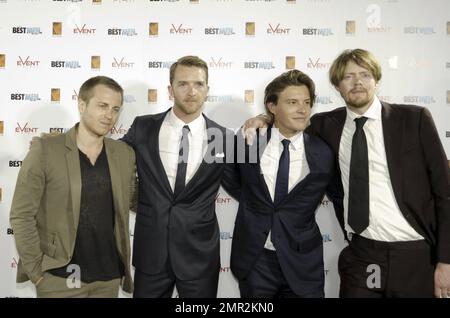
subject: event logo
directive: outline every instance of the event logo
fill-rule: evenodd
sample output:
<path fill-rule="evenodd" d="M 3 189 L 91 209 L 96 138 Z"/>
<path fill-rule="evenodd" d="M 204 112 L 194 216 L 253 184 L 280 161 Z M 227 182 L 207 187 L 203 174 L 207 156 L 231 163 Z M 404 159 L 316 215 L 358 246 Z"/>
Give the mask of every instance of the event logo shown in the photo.
<path fill-rule="evenodd" d="M 37 35 L 42 34 L 40 27 L 27 27 L 19 26 L 17 27 L 12 27 L 12 33 L 15 34 L 26 34 Z"/>
<path fill-rule="evenodd" d="M 323 243 L 325 243 L 332 242 L 331 235 L 329 234 L 324 234 L 322 235 L 323 239 Z"/>
<path fill-rule="evenodd" d="M 447 104 L 450 104 L 450 91 L 447 91 Z"/>
<path fill-rule="evenodd" d="M 232 95 L 208 95 L 206 99 L 206 102 L 213 103 L 231 103 L 234 101 Z"/>
<path fill-rule="evenodd" d="M 286 70 L 287 69 L 295 69 L 295 56 L 286 56 L 285 61 Z"/>
<path fill-rule="evenodd" d="M 116 36 L 126 36 L 131 37 L 129 36 L 134 36 L 138 35 L 135 28 L 119 29 L 121 28 L 111 28 L 107 30 L 107 34 L 109 35 Z"/>
<path fill-rule="evenodd" d="M 185 35 L 192 34 L 192 30 L 194 29 L 188 27 L 184 27 L 183 24 L 177 25 L 171 24 L 171 26 L 170 31 L 169 29 L 170 34 L 177 34 Z"/>
<path fill-rule="evenodd" d="M 220 239 L 223 240 L 227 240 L 232 239 L 232 233 L 228 232 L 220 232 Z"/>
<path fill-rule="evenodd" d="M 216 196 L 216 204 L 229 204 L 231 201 L 231 197 L 227 196 L 223 196 L 222 193 L 219 192 Z"/>
<path fill-rule="evenodd" d="M 15 269 L 16 267 L 17 269 L 18 263 L 18 262 L 15 257 L 13 257 L 11 263 L 11 268 Z"/>
<path fill-rule="evenodd" d="M 148 89 L 148 103 L 157 103 L 157 89 Z"/>
<path fill-rule="evenodd" d="M 272 25 L 270 22 L 266 31 L 268 34 L 277 35 L 284 35 L 289 34 L 291 29 L 290 28 L 282 27 L 280 23 Z"/>
<path fill-rule="evenodd" d="M 31 133 L 37 133 L 38 129 L 38 128 L 33 127 L 29 127 L 28 124 L 30 123 L 26 122 L 22 127 L 17 121 L 17 127 L 15 128 L 15 132 L 18 133 L 28 134 Z"/>
<path fill-rule="evenodd" d="M 73 29 L 73 33 L 76 34 L 95 34 L 96 30 L 95 28 L 87 28 L 85 24 L 80 27 L 76 24 L 75 23 L 75 28 Z"/>
<path fill-rule="evenodd" d="M 156 22 L 152 22 L 150 23 L 149 24 L 149 36 L 155 37 L 158 36 L 158 23 Z"/>
<path fill-rule="evenodd" d="M 268 61 L 263 62 L 247 61 L 249 62 L 244 62 L 244 68 L 247 69 L 266 69 L 264 70 L 274 69 L 275 67 L 273 63 L 274 62 Z"/>
<path fill-rule="evenodd" d="M 50 128 L 49 129 L 49 133 L 65 133 L 71 129 L 71 128 L 56 127 L 52 127 Z"/>
<path fill-rule="evenodd" d="M 115 68 L 133 68 L 135 63 L 133 62 L 127 62 L 124 57 L 119 58 L 113 57 L 112 67 Z"/>
<path fill-rule="evenodd" d="M 9 161 L 9 167 L 11 167 L 18 168 L 22 166 L 22 161 L 17 161 L 18 160 L 14 161 Z"/>
<path fill-rule="evenodd" d="M 366 23 L 368 32 L 387 32 L 391 31 L 391 27 L 383 26 L 381 24 L 381 8 L 379 5 L 375 4 L 369 4 L 366 10 L 367 13 L 370 13 L 366 20 Z"/>
<path fill-rule="evenodd" d="M 246 22 L 245 28 L 245 32 L 246 36 L 254 36 L 255 34 L 255 28 L 256 30 L 255 22 Z"/>
<path fill-rule="evenodd" d="M 326 62 L 322 62 L 321 63 L 320 58 L 314 59 L 308 58 L 307 67 L 307 68 L 320 69 L 327 69 L 330 67 L 331 63 Z"/>
<path fill-rule="evenodd" d="M 72 100 L 78 100 L 78 94 L 76 90 L 74 88 L 72 96 Z"/>
<path fill-rule="evenodd" d="M 346 21 L 346 35 L 355 35 L 356 31 L 356 22 L 353 20 L 348 20 L 350 21 Z"/>
<path fill-rule="evenodd" d="M 92 0 L 93 4 L 96 5 L 101 5 L 102 1 L 103 0 Z"/>
<path fill-rule="evenodd" d="M 244 100 L 246 104 L 253 104 L 254 102 L 254 90 L 245 90 L 244 96 Z"/>
<path fill-rule="evenodd" d="M 427 104 L 431 104 L 435 103 L 434 97 L 432 96 L 404 96 L 404 102 L 407 103 L 412 103 Z"/>
<path fill-rule="evenodd" d="M 25 58 L 24 58 L 20 56 L 18 57 L 17 66 L 22 67 L 35 67 L 39 66 L 40 61 L 36 60 L 31 60 L 29 55 Z"/>
<path fill-rule="evenodd" d="M 410 26 L 404 28 L 404 33 L 407 34 L 414 34 L 429 35 L 437 33 L 435 32 L 433 27 L 422 27 Z"/>
<path fill-rule="evenodd" d="M 302 34 L 304 35 L 323 36 L 330 36 L 334 35 L 331 28 L 303 28 L 302 30 Z"/>
<path fill-rule="evenodd" d="M 220 272 L 231 272 L 231 271 L 230 267 L 220 267 L 219 273 Z"/>
<path fill-rule="evenodd" d="M 234 35 L 235 33 L 232 27 L 209 27 L 211 28 L 206 28 L 204 29 L 205 35 L 226 35 L 224 36 Z"/>
<path fill-rule="evenodd" d="M 60 101 L 61 93 L 60 88 L 51 88 L 51 101 L 54 102 L 58 102 Z"/>
<path fill-rule="evenodd" d="M 0 186 L 0 202 L 2 202 L 2 189 Z"/>
<path fill-rule="evenodd" d="M 57 36 L 61 36 L 62 34 L 62 22 L 53 22 L 52 27 L 52 34 Z"/>
<path fill-rule="evenodd" d="M 330 200 L 324 198 L 321 203 L 321 206 L 325 206 L 325 207 L 329 206 L 330 202 Z"/>
<path fill-rule="evenodd" d="M 91 56 L 91 69 L 100 69 L 101 65 L 101 57 L 99 56 Z"/>
<path fill-rule="evenodd" d="M 223 57 L 217 58 L 212 57 L 210 58 L 209 67 L 212 68 L 216 68 L 220 69 L 225 68 L 231 68 L 232 64 L 232 62 L 230 61 L 225 61 L 224 62 Z"/>
<path fill-rule="evenodd" d="M 33 102 L 40 101 L 41 99 L 38 93 L 13 93 L 10 95 L 10 99 L 13 101 L 26 101 Z"/>
<path fill-rule="evenodd" d="M 149 61 L 148 63 L 148 67 L 151 68 L 159 68 L 170 69 L 171 65 L 175 62 L 173 61 Z"/>
<path fill-rule="evenodd" d="M 450 21 L 447 21 L 447 35 L 450 35 Z"/>
<path fill-rule="evenodd" d="M 126 134 L 128 131 L 128 129 L 123 128 L 123 124 L 120 124 L 120 126 L 114 125 L 111 129 L 110 134 L 111 132 L 111 135 L 117 134 L 122 135 Z"/>
<path fill-rule="evenodd" d="M 6 55 L 4 54 L 0 54 L 0 68 L 4 68 L 6 64 Z"/>
<path fill-rule="evenodd" d="M 326 105 L 330 104 L 334 103 L 333 102 L 330 97 L 331 96 L 316 96 L 315 101 L 316 104 Z"/>
<path fill-rule="evenodd" d="M 6 234 L 9 235 L 14 235 L 14 232 L 12 228 L 7 228 L 7 230 Z"/>
<path fill-rule="evenodd" d="M 54 68 L 65 68 L 74 69 L 81 68 L 79 61 L 75 60 L 70 61 L 54 60 L 55 61 L 51 61 L 51 67 Z"/>
<path fill-rule="evenodd" d="M 450 138 L 450 131 L 446 131 L 446 138 Z M 449 161 L 449 163 L 450 163 L 450 162 Z"/>
<path fill-rule="evenodd" d="M 1 137 L 4 133 L 4 121 L 0 121 L 0 135 Z"/>

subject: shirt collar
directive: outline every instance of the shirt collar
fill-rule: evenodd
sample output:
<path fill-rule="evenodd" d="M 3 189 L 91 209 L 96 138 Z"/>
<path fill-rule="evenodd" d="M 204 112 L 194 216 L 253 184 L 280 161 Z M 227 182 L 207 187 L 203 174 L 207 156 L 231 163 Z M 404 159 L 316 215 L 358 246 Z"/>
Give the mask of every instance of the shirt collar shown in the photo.
<path fill-rule="evenodd" d="M 182 120 L 177 117 L 172 108 L 169 113 L 168 116 L 169 124 L 175 128 L 175 130 L 180 131 L 181 133 L 182 128 L 186 125 L 190 126 L 189 127 L 190 133 L 193 135 L 198 135 L 205 127 L 205 120 L 203 115 L 202 114 L 199 116 L 194 120 L 188 124 L 184 123 Z"/>
<path fill-rule="evenodd" d="M 355 119 L 363 116 L 368 118 L 371 119 L 377 120 L 381 120 L 381 116 L 382 106 L 380 100 L 376 97 L 378 96 L 374 96 L 374 99 L 372 103 L 363 115 L 356 114 L 356 113 L 352 111 L 348 108 L 346 108 L 347 112 L 347 117 L 351 120 L 353 121 Z"/>
<path fill-rule="evenodd" d="M 303 131 L 301 131 L 289 138 L 287 138 L 280 133 L 278 128 L 274 127 L 272 128 L 271 135 L 271 139 L 273 139 L 273 140 L 281 145 L 281 140 L 286 139 L 290 140 L 291 144 L 290 144 L 293 149 L 293 150 L 297 150 L 303 147 Z"/>

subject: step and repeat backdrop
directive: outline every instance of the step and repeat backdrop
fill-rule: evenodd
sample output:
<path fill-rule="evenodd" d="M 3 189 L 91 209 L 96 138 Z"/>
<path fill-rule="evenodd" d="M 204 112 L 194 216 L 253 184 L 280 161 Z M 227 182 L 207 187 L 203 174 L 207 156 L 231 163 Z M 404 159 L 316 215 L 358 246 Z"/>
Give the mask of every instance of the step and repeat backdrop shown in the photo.
<path fill-rule="evenodd" d="M 309 74 L 316 83 L 318 95 L 313 112 L 327 111 L 343 105 L 343 101 L 328 81 L 327 74 L 331 62 L 343 49 L 360 47 L 372 51 L 382 64 L 383 74 L 378 96 L 388 102 L 411 103 L 428 107 L 433 115 L 446 152 L 450 154 L 450 0 L 157 0 L 0 0 L 0 297 L 36 297 L 32 283 L 15 284 L 18 258 L 9 221 L 9 212 L 17 176 L 32 137 L 52 131 L 64 132 L 78 121 L 77 96 L 79 87 L 88 77 L 105 75 L 115 78 L 125 89 L 124 108 L 116 125 L 111 131 L 111 137 L 117 139 L 127 132 L 135 116 L 162 112 L 172 105 L 167 89 L 170 65 L 183 55 L 198 55 L 208 63 L 210 71 L 210 91 L 204 110 L 205 114 L 222 125 L 236 129 L 248 118 L 264 111 L 263 96 L 265 87 L 271 79 L 289 69 L 297 68 Z M 230 270 L 229 264 L 233 227 L 238 204 L 221 188 L 215 201 L 221 230 L 221 268 L 218 297 L 240 297 L 237 283 Z M 338 297 L 337 257 L 346 243 L 335 219 L 332 203 L 325 198 L 317 210 L 317 218 L 323 237 L 325 253 L 326 297 Z M 133 234 L 134 215 L 129 225 Z"/>

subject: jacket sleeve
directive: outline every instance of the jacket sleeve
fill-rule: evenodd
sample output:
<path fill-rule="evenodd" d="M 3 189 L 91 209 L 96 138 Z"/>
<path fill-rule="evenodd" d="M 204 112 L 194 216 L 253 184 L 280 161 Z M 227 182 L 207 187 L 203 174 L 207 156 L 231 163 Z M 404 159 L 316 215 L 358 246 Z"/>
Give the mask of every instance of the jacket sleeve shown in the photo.
<path fill-rule="evenodd" d="M 45 158 L 43 142 L 42 138 L 34 138 L 29 152 L 23 161 L 22 166 L 19 172 L 10 213 L 10 223 L 13 229 L 17 249 L 23 269 L 32 282 L 36 283 L 42 276 L 41 264 L 43 255 L 40 245 L 40 239 L 37 227 L 37 222 L 36 218 L 44 191 L 46 181 L 45 170 Z"/>

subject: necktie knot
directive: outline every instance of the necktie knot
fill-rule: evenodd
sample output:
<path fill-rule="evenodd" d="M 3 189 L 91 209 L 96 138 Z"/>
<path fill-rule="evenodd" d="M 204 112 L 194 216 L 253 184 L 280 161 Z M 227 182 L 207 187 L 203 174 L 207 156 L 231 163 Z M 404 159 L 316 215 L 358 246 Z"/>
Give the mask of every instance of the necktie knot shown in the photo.
<path fill-rule="evenodd" d="M 368 118 L 363 116 L 362 117 L 356 118 L 354 120 L 356 125 L 356 129 L 359 130 L 361 130 L 366 122 Z"/>
<path fill-rule="evenodd" d="M 190 131 L 190 129 L 188 125 L 184 125 L 182 129 L 182 134 L 183 136 L 187 135 Z"/>
<path fill-rule="evenodd" d="M 289 150 L 289 146 L 291 142 L 289 141 L 291 140 L 285 139 L 284 139 L 281 141 L 283 145 L 283 150 Z"/>

